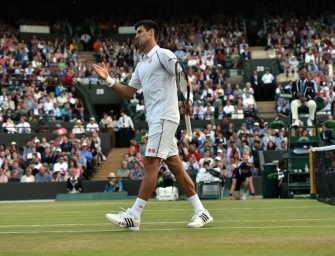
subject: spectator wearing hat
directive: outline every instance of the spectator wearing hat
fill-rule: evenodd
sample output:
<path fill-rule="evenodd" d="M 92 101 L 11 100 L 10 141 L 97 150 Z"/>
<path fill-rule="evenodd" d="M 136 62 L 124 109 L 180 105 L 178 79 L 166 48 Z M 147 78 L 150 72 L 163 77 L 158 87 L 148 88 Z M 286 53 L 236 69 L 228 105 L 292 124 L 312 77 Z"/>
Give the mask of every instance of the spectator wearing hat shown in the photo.
<path fill-rule="evenodd" d="M 117 192 L 121 190 L 122 190 L 122 182 L 117 179 L 116 175 L 112 172 L 107 176 L 108 181 L 105 187 L 104 192 Z"/>
<path fill-rule="evenodd" d="M 73 134 L 81 134 L 85 133 L 85 129 L 83 125 L 82 126 L 82 121 L 79 119 L 77 119 L 73 128 L 72 131 Z"/>
<path fill-rule="evenodd" d="M 259 122 L 255 122 L 254 121 L 253 126 L 250 130 L 250 134 L 253 134 L 257 131 L 259 133 L 261 129 L 260 130 L 260 126 Z"/>
<path fill-rule="evenodd" d="M 233 199 L 233 195 L 236 200 L 241 200 L 240 193 L 241 188 L 243 188 L 244 192 L 243 191 L 242 199 L 245 200 L 247 199 L 247 193 L 249 189 L 250 189 L 253 199 L 255 199 L 255 191 L 253 183 L 251 168 L 246 162 L 242 162 L 241 165 L 233 170 L 231 181 L 231 185 L 229 197 L 231 201 Z"/>
<path fill-rule="evenodd" d="M 119 147 L 124 148 L 128 148 L 130 144 L 130 141 L 133 136 L 134 125 L 132 119 L 128 116 L 126 114 L 124 109 L 121 109 L 121 115 L 119 119 L 120 136 L 119 137 Z"/>
<path fill-rule="evenodd" d="M 95 118 L 94 117 L 90 117 L 89 122 L 86 126 L 86 132 L 92 132 L 94 131 L 99 132 L 99 125 L 95 122 Z"/>
<path fill-rule="evenodd" d="M 66 181 L 65 177 L 66 176 L 62 175 L 61 170 L 57 168 L 56 171 L 54 168 L 52 172 L 53 181 L 56 182 L 62 182 Z"/>

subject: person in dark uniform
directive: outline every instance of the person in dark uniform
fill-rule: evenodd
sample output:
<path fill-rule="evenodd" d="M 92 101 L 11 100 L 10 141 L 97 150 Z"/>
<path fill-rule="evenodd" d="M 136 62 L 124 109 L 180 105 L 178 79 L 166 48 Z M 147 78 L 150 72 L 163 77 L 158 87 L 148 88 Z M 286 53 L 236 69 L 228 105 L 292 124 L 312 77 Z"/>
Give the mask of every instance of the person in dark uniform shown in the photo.
<path fill-rule="evenodd" d="M 252 87 L 254 90 L 254 95 L 256 102 L 261 101 L 264 97 L 262 96 L 262 92 L 264 88 L 263 84 L 262 83 L 261 77 L 258 73 L 257 70 L 254 70 L 253 75 L 251 78 L 251 81 Z"/>
<path fill-rule="evenodd" d="M 247 198 L 247 192 L 250 188 L 252 195 L 253 199 L 255 199 L 255 191 L 252 178 L 251 166 L 249 166 L 246 162 L 242 162 L 240 166 L 234 169 L 233 172 L 231 180 L 231 187 L 229 197 L 231 201 L 234 193 L 235 200 L 240 200 L 240 192 L 241 186 L 243 187 L 244 191 L 242 198 L 244 200 L 248 199 Z"/>

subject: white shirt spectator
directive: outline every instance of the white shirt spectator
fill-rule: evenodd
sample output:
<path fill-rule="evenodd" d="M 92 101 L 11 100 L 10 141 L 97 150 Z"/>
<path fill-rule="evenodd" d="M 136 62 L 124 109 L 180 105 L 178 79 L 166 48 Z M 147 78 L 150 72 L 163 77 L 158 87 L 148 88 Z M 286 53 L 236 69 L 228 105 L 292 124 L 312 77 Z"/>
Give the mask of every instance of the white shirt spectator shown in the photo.
<path fill-rule="evenodd" d="M 272 83 L 273 79 L 274 81 L 274 76 L 270 73 L 266 73 L 262 76 L 262 80 L 264 84 L 268 84 Z"/>
<path fill-rule="evenodd" d="M 95 131 L 98 132 L 99 130 L 99 126 L 98 124 L 94 122 L 94 118 L 93 121 L 91 117 L 90 121 L 91 122 L 87 124 L 86 127 L 86 132 L 91 132 Z"/>
<path fill-rule="evenodd" d="M 73 128 L 72 131 L 72 133 L 77 134 L 81 134 L 85 133 L 85 129 L 83 125 L 79 124 L 81 125 L 76 124 Z"/>
<path fill-rule="evenodd" d="M 53 171 L 55 172 L 56 171 L 61 171 L 62 175 L 63 174 L 68 170 L 68 165 L 64 160 L 62 163 L 60 162 L 55 163 L 53 167 Z"/>
<path fill-rule="evenodd" d="M 29 123 L 27 122 L 20 122 L 16 127 L 19 134 L 23 134 L 24 133 L 30 134 L 31 132 L 31 127 Z"/>
<path fill-rule="evenodd" d="M 131 118 L 125 114 L 119 118 L 119 128 L 134 128 L 134 126 L 133 122 Z"/>
<path fill-rule="evenodd" d="M 15 133 L 17 132 L 16 127 L 13 121 L 9 118 L 8 119 L 6 123 L 5 121 L 2 125 L 3 130 L 5 130 L 6 128 L 7 132 L 8 133 Z"/>
<path fill-rule="evenodd" d="M 234 109 L 234 106 L 232 105 L 226 105 L 223 109 L 226 114 L 229 114 L 233 113 Z"/>

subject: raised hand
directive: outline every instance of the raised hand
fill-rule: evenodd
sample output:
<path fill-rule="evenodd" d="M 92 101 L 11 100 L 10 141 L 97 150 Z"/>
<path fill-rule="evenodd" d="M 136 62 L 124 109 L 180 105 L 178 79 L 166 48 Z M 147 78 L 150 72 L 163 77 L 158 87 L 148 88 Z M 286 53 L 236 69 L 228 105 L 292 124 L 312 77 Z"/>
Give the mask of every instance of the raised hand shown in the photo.
<path fill-rule="evenodd" d="M 96 72 L 99 77 L 103 80 L 105 81 L 107 78 L 109 74 L 106 64 L 102 62 L 102 63 L 98 65 L 99 64 L 93 64 L 92 66 Z"/>

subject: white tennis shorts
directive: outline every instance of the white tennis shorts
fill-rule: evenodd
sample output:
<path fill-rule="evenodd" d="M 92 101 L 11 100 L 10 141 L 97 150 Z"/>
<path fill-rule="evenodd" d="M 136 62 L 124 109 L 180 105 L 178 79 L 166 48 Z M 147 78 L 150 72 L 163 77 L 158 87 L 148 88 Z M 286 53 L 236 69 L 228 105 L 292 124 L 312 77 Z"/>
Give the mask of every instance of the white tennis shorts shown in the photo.
<path fill-rule="evenodd" d="M 162 121 L 151 123 L 149 124 L 148 141 L 145 156 L 158 157 L 164 160 L 174 155 L 178 155 L 177 141 L 175 137 L 175 133 L 179 124 L 172 122 L 168 120 L 160 120 Z"/>

